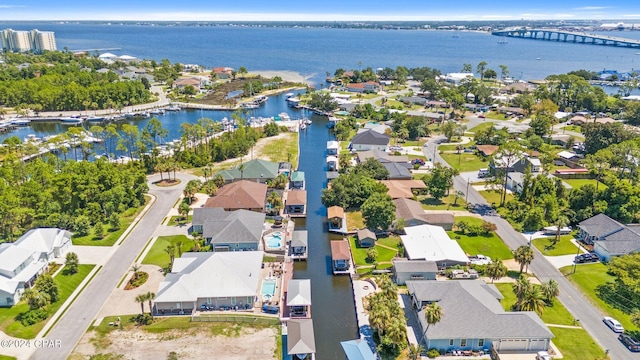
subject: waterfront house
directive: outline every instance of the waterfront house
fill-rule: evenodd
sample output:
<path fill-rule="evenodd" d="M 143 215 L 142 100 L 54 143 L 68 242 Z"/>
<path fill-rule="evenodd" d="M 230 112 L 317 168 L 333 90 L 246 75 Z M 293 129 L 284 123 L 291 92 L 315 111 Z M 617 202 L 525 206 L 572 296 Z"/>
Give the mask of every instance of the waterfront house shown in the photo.
<path fill-rule="evenodd" d="M 183 90 L 189 86 L 191 86 L 197 90 L 195 91 L 200 91 L 201 85 L 201 80 L 197 78 L 193 77 L 189 77 L 191 78 L 179 78 L 174 81 L 173 86 L 174 88 L 179 90 Z"/>
<path fill-rule="evenodd" d="M 308 257 L 308 234 L 307 230 L 294 230 L 292 233 L 292 237 L 290 242 L 289 251 L 289 256 L 295 260 L 297 259 L 306 260 Z"/>
<path fill-rule="evenodd" d="M 332 268 L 334 274 L 349 274 L 351 269 L 351 256 L 349 242 L 346 240 L 337 240 L 330 242 L 332 258 Z"/>
<path fill-rule="evenodd" d="M 373 81 L 366 81 L 368 82 L 360 83 L 351 83 L 346 86 L 346 90 L 350 92 L 363 93 L 376 93 L 381 90 L 381 85 Z"/>
<path fill-rule="evenodd" d="M 305 188 L 305 173 L 301 171 L 296 171 L 292 173 L 290 183 L 290 188 L 293 189 L 300 189 L 304 190 Z"/>
<path fill-rule="evenodd" d="M 369 346 L 368 342 L 364 339 L 356 339 L 354 340 L 340 342 L 347 359 L 348 360 L 377 360 L 377 358 L 374 354 Z"/>
<path fill-rule="evenodd" d="M 315 338 L 312 319 L 291 319 L 286 322 L 287 341 L 287 354 L 294 358 L 302 360 L 311 360 L 315 359 L 316 346 L 315 343 Z"/>
<path fill-rule="evenodd" d="M 349 148 L 356 151 L 363 151 L 377 149 L 383 151 L 387 151 L 389 146 L 390 136 L 385 134 L 382 134 L 372 129 L 370 129 L 363 132 L 356 134 L 352 139 Z"/>
<path fill-rule="evenodd" d="M 588 244 L 592 244 L 594 252 L 605 262 L 610 261 L 612 257 L 624 255 L 637 252 L 640 252 L 640 236 L 637 227 L 625 225 L 611 218 L 604 214 L 598 214 L 579 223 L 578 226 L 579 231 L 577 238 Z"/>
<path fill-rule="evenodd" d="M 413 191 L 422 190 L 427 188 L 425 184 L 422 180 L 381 180 L 380 182 L 385 185 L 388 189 L 388 194 L 394 199 L 403 198 L 412 199 L 414 196 Z"/>
<path fill-rule="evenodd" d="M 260 159 L 256 159 L 245 162 L 235 168 L 219 171 L 215 175 L 221 175 L 226 183 L 242 180 L 247 180 L 255 182 L 266 183 L 270 180 L 274 179 L 279 173 L 280 163 L 267 161 Z"/>
<path fill-rule="evenodd" d="M 412 175 L 408 168 L 407 168 L 406 164 L 390 163 L 384 163 L 383 166 L 388 170 L 389 174 L 387 178 L 390 180 L 412 180 Z"/>
<path fill-rule="evenodd" d="M 343 208 L 338 206 L 332 206 L 327 209 L 328 223 L 328 228 L 329 232 L 347 233 L 346 224 L 346 218 L 345 213 Z"/>
<path fill-rule="evenodd" d="M 308 279 L 291 279 L 287 281 L 286 294 L 286 304 L 290 317 L 295 317 L 310 318 L 311 298 L 311 281 Z"/>
<path fill-rule="evenodd" d="M 364 151 L 359 151 L 357 154 L 358 161 L 361 162 L 367 161 L 368 159 L 372 158 L 378 161 L 383 164 L 392 163 L 399 164 L 407 168 L 413 167 L 410 162 L 408 156 L 400 155 L 391 155 L 387 152 L 376 149 Z"/>
<path fill-rule="evenodd" d="M 406 281 L 411 280 L 436 280 L 436 277 L 438 270 L 437 264 L 433 261 L 421 260 L 394 259 L 392 269 L 395 281 L 399 285 L 405 285 Z"/>
<path fill-rule="evenodd" d="M 213 251 L 251 251 L 259 249 L 265 221 L 265 214 L 246 210 L 237 210 L 235 211 L 224 211 L 218 214 L 214 217 L 206 218 L 202 224 L 202 235 L 206 243 L 212 245 Z"/>
<path fill-rule="evenodd" d="M 307 195 L 306 190 L 291 190 L 286 193 L 286 197 L 284 209 L 284 213 L 289 215 L 291 217 L 306 217 L 306 211 Z"/>
<path fill-rule="evenodd" d="M 372 231 L 366 228 L 357 231 L 356 236 L 357 234 L 357 239 L 359 247 L 374 247 L 377 239 L 376 234 Z"/>
<path fill-rule="evenodd" d="M 457 265 L 465 265 L 469 263 L 469 259 L 456 240 L 451 239 L 443 228 L 439 226 L 429 225 L 418 225 L 404 228 L 406 235 L 400 236 L 404 246 L 407 257 L 411 260 L 426 260 L 436 262 L 439 268 L 444 268 Z"/>
<path fill-rule="evenodd" d="M 339 160 L 338 159 L 336 156 L 327 156 L 326 160 L 327 168 L 328 171 L 337 171 L 338 169 Z"/>
<path fill-rule="evenodd" d="M 454 351 L 485 352 L 492 348 L 499 352 L 527 352 L 535 356 L 535 352 L 548 350 L 553 335 L 537 314 L 529 311 L 506 312 L 499 302 L 503 297 L 496 287 L 481 280 L 452 280 L 450 281 L 406 281 L 408 291 L 421 328 L 417 329 L 418 341 L 426 348 L 434 348 L 444 353 L 450 354 Z M 439 305 L 445 314 L 438 323 L 429 325 L 425 318 L 425 307 L 433 303 Z"/>
<path fill-rule="evenodd" d="M 217 67 L 212 69 L 212 77 L 213 77 L 219 80 L 228 80 L 232 78 L 233 70 L 235 69 L 228 67 Z"/>
<path fill-rule="evenodd" d="M 327 155 L 332 155 L 337 156 L 340 150 L 340 142 L 338 141 L 327 141 L 327 146 L 326 151 L 327 149 Z"/>
<path fill-rule="evenodd" d="M 278 165 L 278 169 L 277 173 L 278 175 L 283 174 L 288 178 L 290 177 L 293 171 L 292 168 L 292 164 L 288 162 L 279 162 Z"/>
<path fill-rule="evenodd" d="M 154 303 L 154 313 L 159 314 L 190 314 L 195 309 L 200 309 L 203 305 L 211 308 L 228 307 L 237 307 L 241 309 L 252 309 L 254 300 L 259 292 L 260 276 L 263 255 L 263 251 L 238 251 L 234 252 L 188 252 L 175 259 L 171 271 L 159 285 Z"/>
<path fill-rule="evenodd" d="M 259 212 L 263 212 L 265 208 L 265 204 L 267 188 L 266 184 L 245 180 L 241 180 L 224 186 L 218 190 L 217 194 L 206 201 L 204 207 L 213 207 L 222 208 L 228 211 L 242 209 Z"/>

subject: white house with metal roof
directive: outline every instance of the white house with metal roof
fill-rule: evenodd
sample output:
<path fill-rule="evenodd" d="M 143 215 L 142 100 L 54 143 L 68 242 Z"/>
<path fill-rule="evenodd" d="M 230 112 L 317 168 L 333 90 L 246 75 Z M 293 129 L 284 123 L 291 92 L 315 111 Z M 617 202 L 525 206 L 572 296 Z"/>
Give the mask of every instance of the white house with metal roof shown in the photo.
<path fill-rule="evenodd" d="M 400 235 L 407 255 L 410 260 L 424 260 L 436 262 L 439 268 L 457 265 L 464 265 L 469 263 L 469 259 L 458 243 L 450 238 L 444 229 L 440 226 L 426 225 L 408 227 L 404 228 L 406 235 Z"/>
<path fill-rule="evenodd" d="M 551 340 L 554 336 L 536 313 L 524 311 L 516 312 L 506 312 L 499 302 L 503 297 L 496 287 L 481 280 L 452 280 L 450 281 L 406 281 L 407 287 L 420 323 L 421 329 L 417 329 L 418 339 L 426 348 L 434 348 L 448 353 L 454 351 L 486 351 L 492 347 L 498 352 L 534 352 L 548 350 Z M 439 305 L 444 313 L 438 323 L 429 325 L 425 318 L 425 307 L 433 303 Z"/>
<path fill-rule="evenodd" d="M 286 305 L 288 308 L 290 317 L 310 317 L 311 297 L 311 283 L 310 279 L 290 279 L 287 284 Z"/>
<path fill-rule="evenodd" d="M 234 252 L 192 252 L 184 253 L 181 258 L 176 258 L 171 271 L 160 284 L 155 299 L 155 312 L 160 314 L 169 313 L 189 314 L 193 309 L 199 309 L 203 305 L 213 308 L 225 307 L 252 308 L 259 291 L 260 277 L 263 255 L 263 251 L 238 251 Z"/>

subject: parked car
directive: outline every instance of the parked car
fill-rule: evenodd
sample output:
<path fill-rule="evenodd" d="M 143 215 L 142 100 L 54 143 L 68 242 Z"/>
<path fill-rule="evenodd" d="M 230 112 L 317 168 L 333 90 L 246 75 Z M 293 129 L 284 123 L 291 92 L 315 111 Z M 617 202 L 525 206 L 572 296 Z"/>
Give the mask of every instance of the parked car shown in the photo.
<path fill-rule="evenodd" d="M 630 336 L 626 334 L 619 334 L 618 338 L 630 351 L 635 352 L 640 352 L 640 342 L 639 342 Z"/>
<path fill-rule="evenodd" d="M 412 165 L 416 165 L 417 164 L 423 166 L 421 165 L 425 165 L 425 160 L 420 158 L 415 158 L 417 159 L 413 159 L 411 162 Z"/>
<path fill-rule="evenodd" d="M 546 351 L 539 351 L 536 356 L 536 360 L 552 360 L 552 359 L 548 352 Z"/>
<path fill-rule="evenodd" d="M 600 260 L 598 255 L 594 253 L 587 253 L 578 255 L 574 258 L 574 262 L 577 263 L 596 262 Z"/>
<path fill-rule="evenodd" d="M 479 170 L 478 174 L 478 178 L 483 178 L 489 176 L 489 170 L 485 168 L 483 168 Z"/>
<path fill-rule="evenodd" d="M 624 329 L 622 325 L 616 320 L 610 317 L 603 317 L 603 322 L 615 332 L 620 333 L 624 332 Z"/>

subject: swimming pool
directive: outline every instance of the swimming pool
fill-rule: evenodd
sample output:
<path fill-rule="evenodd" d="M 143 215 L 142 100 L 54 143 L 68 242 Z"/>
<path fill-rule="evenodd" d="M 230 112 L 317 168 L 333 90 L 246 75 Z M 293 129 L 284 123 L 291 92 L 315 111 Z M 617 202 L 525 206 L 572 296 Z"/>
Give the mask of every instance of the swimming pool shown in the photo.
<path fill-rule="evenodd" d="M 277 248 L 281 248 L 282 246 L 282 233 L 280 232 L 275 232 L 266 236 L 265 237 L 265 242 L 268 248 L 274 249 Z"/>
<path fill-rule="evenodd" d="M 261 292 L 262 295 L 265 300 L 269 300 L 274 296 L 275 292 L 276 284 L 276 280 L 274 279 L 264 279 L 262 283 Z"/>

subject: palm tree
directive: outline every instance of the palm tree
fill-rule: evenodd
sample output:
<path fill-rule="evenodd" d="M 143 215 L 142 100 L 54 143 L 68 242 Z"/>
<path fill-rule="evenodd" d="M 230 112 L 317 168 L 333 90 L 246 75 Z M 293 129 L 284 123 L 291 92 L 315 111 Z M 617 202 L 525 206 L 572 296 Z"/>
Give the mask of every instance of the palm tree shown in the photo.
<path fill-rule="evenodd" d="M 150 311 L 151 316 L 153 316 L 153 300 L 155 299 L 156 295 L 154 292 L 149 292 L 145 294 L 146 299 L 147 299 Z"/>
<path fill-rule="evenodd" d="M 515 293 L 517 300 L 515 307 L 515 311 L 520 311 L 521 307 L 522 300 L 524 297 L 524 295 L 529 289 L 532 286 L 527 277 L 521 275 L 512 286 L 513 292 Z"/>
<path fill-rule="evenodd" d="M 461 154 L 464 149 L 464 146 L 460 144 L 458 144 L 457 146 L 456 144 L 456 149 L 458 156 L 458 167 L 460 167 L 461 159 Z"/>
<path fill-rule="evenodd" d="M 520 311 L 535 311 L 540 316 L 544 310 L 545 306 L 545 296 L 543 292 L 539 286 L 532 286 L 524 293 L 521 303 Z"/>
<path fill-rule="evenodd" d="M 417 360 L 421 357 L 420 356 L 424 350 L 423 346 L 419 344 L 418 346 L 411 344 L 410 344 L 408 348 L 408 353 L 409 359 L 413 360 Z"/>
<path fill-rule="evenodd" d="M 147 294 L 141 294 L 137 296 L 136 295 L 135 301 L 139 303 L 140 303 L 141 308 L 141 312 L 144 316 L 144 304 L 147 300 Z"/>
<path fill-rule="evenodd" d="M 31 310 L 39 309 L 49 304 L 50 298 L 47 293 L 41 292 L 32 287 L 26 289 L 22 295 L 21 300 L 26 302 L 29 306 Z"/>
<path fill-rule="evenodd" d="M 179 205 L 178 210 L 178 211 L 181 216 L 185 222 L 185 223 L 188 222 L 188 215 L 191 209 L 188 203 L 183 202 Z"/>
<path fill-rule="evenodd" d="M 497 258 L 494 258 L 491 263 L 487 265 L 485 273 L 491 280 L 493 284 L 495 279 L 499 279 L 503 277 L 507 274 L 507 268 L 501 260 Z"/>
<path fill-rule="evenodd" d="M 169 255 L 170 259 L 169 269 L 171 269 L 175 258 L 175 250 L 176 250 L 174 245 L 168 245 L 165 249 L 164 251 Z"/>
<path fill-rule="evenodd" d="M 422 339 L 420 343 L 425 340 L 426 336 L 429 326 L 433 325 L 441 321 L 443 314 L 443 308 L 435 303 L 431 303 L 423 308 L 424 316 L 427 323 L 427 327 L 423 333 Z"/>
<path fill-rule="evenodd" d="M 457 190 L 458 191 L 454 191 L 454 196 L 455 194 L 453 206 L 456 206 L 457 204 L 458 199 L 465 196 L 465 193 L 463 191 Z"/>
<path fill-rule="evenodd" d="M 270 209 L 271 214 L 275 214 L 279 213 L 283 206 L 283 204 L 282 200 L 280 196 L 277 192 L 273 191 L 268 195 L 267 200 L 267 204 L 268 202 Z"/>
<path fill-rule="evenodd" d="M 393 282 L 389 276 L 382 276 L 378 279 L 378 283 L 379 287 L 382 291 L 385 296 L 386 297 L 390 299 L 396 299 L 397 297 L 397 287 L 395 283 Z"/>
<path fill-rule="evenodd" d="M 553 300 L 559 295 L 559 287 L 558 282 L 553 279 L 551 279 L 547 282 L 543 283 L 541 287 L 545 300 L 547 304 L 552 304 Z"/>
<path fill-rule="evenodd" d="M 137 280 L 138 278 L 138 273 L 140 270 L 140 266 L 138 264 L 134 263 L 131 268 L 131 272 L 132 271 L 134 275 L 134 279 Z"/>
<path fill-rule="evenodd" d="M 569 220 L 567 216 L 566 217 L 566 212 L 562 211 L 564 212 L 559 213 L 558 217 L 556 219 L 555 224 L 557 228 L 556 230 L 556 234 L 553 242 L 551 246 L 555 246 L 558 241 L 559 241 L 561 232 L 561 228 L 568 225 L 569 224 Z"/>
<path fill-rule="evenodd" d="M 514 259 L 520 266 L 520 273 L 522 274 L 525 266 L 528 266 L 532 261 L 534 257 L 534 253 L 530 246 L 523 245 L 519 247 L 514 251 L 513 250 Z"/>

